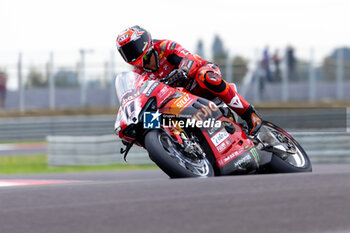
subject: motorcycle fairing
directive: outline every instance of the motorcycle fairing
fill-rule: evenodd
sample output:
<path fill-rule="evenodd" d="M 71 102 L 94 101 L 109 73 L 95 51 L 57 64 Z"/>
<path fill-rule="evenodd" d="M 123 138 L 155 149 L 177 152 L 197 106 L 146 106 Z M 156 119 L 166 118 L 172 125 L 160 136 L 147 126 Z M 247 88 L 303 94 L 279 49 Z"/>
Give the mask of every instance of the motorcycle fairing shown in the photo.
<path fill-rule="evenodd" d="M 255 147 L 251 147 L 249 150 L 249 148 L 233 159 L 223 166 L 219 168 L 220 170 L 220 174 L 224 175 L 235 174 L 246 174 L 251 172 L 255 172 L 259 167 L 259 162 L 257 159 L 256 154 L 257 152 Z M 227 158 L 228 159 L 231 155 Z"/>
<path fill-rule="evenodd" d="M 217 105 L 213 102 L 208 100 L 191 94 L 180 88 L 172 88 L 155 80 L 148 80 L 139 86 L 133 94 L 127 96 L 126 101 L 123 102 L 119 113 L 122 113 L 119 125 L 123 130 L 119 131 L 119 136 L 135 141 L 135 138 L 128 137 L 121 132 L 125 133 L 127 128 L 138 123 L 139 119 L 136 115 L 140 115 L 145 109 L 147 101 L 152 98 L 156 98 L 157 108 L 163 114 L 167 114 L 186 118 L 190 117 L 190 121 L 203 121 L 210 120 L 225 122 L 218 127 L 199 127 L 202 132 L 213 152 L 217 166 L 222 174 L 226 174 L 234 172 L 252 170 L 258 166 L 250 150 L 254 148 L 253 144 L 245 135 L 242 128 L 237 124 L 224 116 Z M 165 129 L 174 136 L 181 144 L 181 138 L 176 134 L 176 130 L 172 132 L 170 129 Z M 229 126 L 234 129 L 229 131 L 224 126 Z M 140 103 L 133 110 L 132 104 Z M 130 122 L 130 115 L 134 116 Z"/>
<path fill-rule="evenodd" d="M 254 144 L 247 138 L 241 126 L 224 117 L 219 118 L 223 122 L 230 124 L 234 127 L 234 131 L 231 135 L 224 127 L 219 130 L 205 129 L 203 133 L 211 147 L 216 159 L 217 164 L 222 174 L 241 173 L 245 173 L 248 171 L 253 171 L 258 167 L 259 161 L 255 154 L 253 155 L 255 148 Z M 218 141 L 214 138 L 221 134 L 222 139 Z M 243 157 L 244 159 L 244 163 L 241 163 Z M 226 134 L 222 132 L 226 130 Z"/>
<path fill-rule="evenodd" d="M 250 151 L 250 150 L 255 149 L 254 145 L 251 141 L 245 134 L 241 126 L 229 119 L 223 116 L 218 106 L 211 101 L 197 96 L 192 96 L 196 99 L 188 104 L 186 108 L 181 110 L 181 116 L 187 117 L 190 116 L 190 120 L 196 120 L 207 121 L 205 120 L 221 121 L 222 123 L 220 127 L 204 127 L 200 128 L 214 154 L 216 163 L 222 173 L 227 174 L 228 172 L 232 173 L 233 170 L 239 172 L 254 170 L 258 167 L 258 163 Z M 171 113 L 170 109 L 174 107 L 172 103 L 169 103 L 169 105 L 164 107 L 161 111 Z M 242 157 L 245 158 L 245 164 L 240 163 Z M 226 127 L 230 127 L 230 130 L 227 130 Z M 252 163 L 248 165 L 247 163 Z"/>

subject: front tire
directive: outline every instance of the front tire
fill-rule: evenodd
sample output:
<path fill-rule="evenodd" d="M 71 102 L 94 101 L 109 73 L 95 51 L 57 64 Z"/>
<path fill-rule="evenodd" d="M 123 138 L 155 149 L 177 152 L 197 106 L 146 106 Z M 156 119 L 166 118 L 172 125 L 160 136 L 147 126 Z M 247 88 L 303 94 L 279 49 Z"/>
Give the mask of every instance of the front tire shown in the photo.
<path fill-rule="evenodd" d="M 214 172 L 213 168 L 208 159 L 190 158 L 182 153 L 181 150 L 177 149 L 176 144 L 172 140 L 165 132 L 158 130 L 152 130 L 147 133 L 145 137 L 145 146 L 147 150 L 152 161 L 153 161 L 171 178 L 201 177 L 209 177 L 214 176 Z"/>

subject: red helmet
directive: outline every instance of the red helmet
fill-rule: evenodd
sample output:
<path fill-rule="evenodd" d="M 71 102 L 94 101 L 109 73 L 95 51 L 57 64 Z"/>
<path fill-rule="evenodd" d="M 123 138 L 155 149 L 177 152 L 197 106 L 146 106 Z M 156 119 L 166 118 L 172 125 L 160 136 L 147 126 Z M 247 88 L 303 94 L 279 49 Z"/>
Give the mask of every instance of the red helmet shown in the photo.
<path fill-rule="evenodd" d="M 143 67 L 143 56 L 152 49 L 152 39 L 150 33 L 138 26 L 135 26 L 128 28 L 119 34 L 116 41 L 117 47 L 124 60 L 128 63 L 132 65 L 137 66 L 141 68 Z"/>

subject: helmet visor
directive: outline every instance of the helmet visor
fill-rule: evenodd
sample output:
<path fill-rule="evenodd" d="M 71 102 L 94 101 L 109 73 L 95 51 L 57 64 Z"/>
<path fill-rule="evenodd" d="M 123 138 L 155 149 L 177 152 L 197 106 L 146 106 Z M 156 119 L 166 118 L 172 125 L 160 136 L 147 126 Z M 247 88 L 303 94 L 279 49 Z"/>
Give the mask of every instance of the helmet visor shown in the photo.
<path fill-rule="evenodd" d="M 149 51 L 147 51 L 143 57 L 143 63 L 145 64 L 149 64 L 151 59 L 151 57 L 153 53 L 153 49 L 149 49 Z"/>
<path fill-rule="evenodd" d="M 126 62 L 133 62 L 137 60 L 143 53 L 147 47 L 149 39 L 146 33 L 143 33 L 139 39 L 131 41 L 128 43 L 124 45 L 119 48 L 119 51 Z"/>

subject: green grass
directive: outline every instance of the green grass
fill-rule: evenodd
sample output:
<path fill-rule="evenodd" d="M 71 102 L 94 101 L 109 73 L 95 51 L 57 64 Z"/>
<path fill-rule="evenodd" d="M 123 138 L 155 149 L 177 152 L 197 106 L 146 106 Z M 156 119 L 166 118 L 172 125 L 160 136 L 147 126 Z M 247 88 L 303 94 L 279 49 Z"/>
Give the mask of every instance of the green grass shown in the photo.
<path fill-rule="evenodd" d="M 32 155 L 28 156 L 0 156 L 0 174 L 21 174 L 44 173 L 51 173 L 74 172 L 101 171 L 119 170 L 142 169 L 155 169 L 158 168 L 154 165 L 139 165 L 123 164 L 109 165 L 87 166 L 74 166 L 52 167 L 48 166 L 47 161 L 46 155 Z"/>

